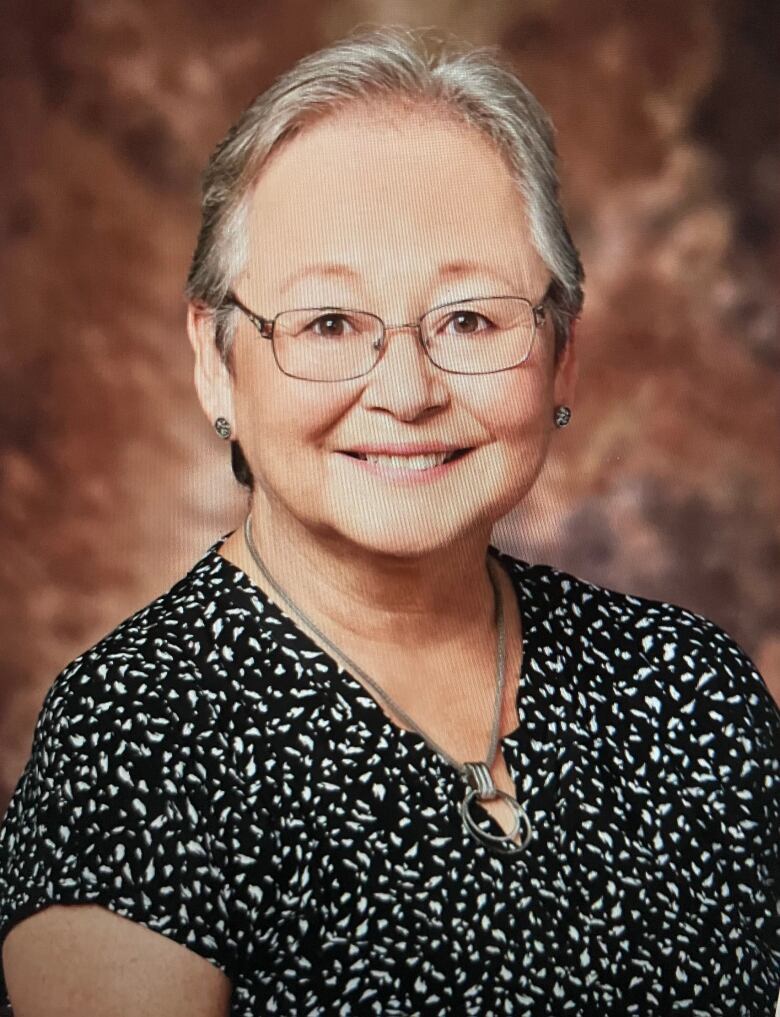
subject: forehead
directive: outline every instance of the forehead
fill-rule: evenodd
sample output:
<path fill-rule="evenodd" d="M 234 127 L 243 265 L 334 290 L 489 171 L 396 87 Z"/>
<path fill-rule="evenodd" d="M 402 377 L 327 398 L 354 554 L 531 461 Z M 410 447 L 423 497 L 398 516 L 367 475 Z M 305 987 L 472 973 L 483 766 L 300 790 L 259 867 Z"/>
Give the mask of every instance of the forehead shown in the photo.
<path fill-rule="evenodd" d="M 406 264 L 414 263 L 419 271 L 432 261 L 486 260 L 499 270 L 540 262 L 531 241 L 523 200 L 504 160 L 487 138 L 465 122 L 428 110 L 396 110 L 379 108 L 349 108 L 310 125 L 276 152 L 263 169 L 252 193 L 249 210 L 250 245 L 254 259 L 261 259 L 264 274 L 303 267 L 314 260 L 340 260 L 389 272 Z"/>

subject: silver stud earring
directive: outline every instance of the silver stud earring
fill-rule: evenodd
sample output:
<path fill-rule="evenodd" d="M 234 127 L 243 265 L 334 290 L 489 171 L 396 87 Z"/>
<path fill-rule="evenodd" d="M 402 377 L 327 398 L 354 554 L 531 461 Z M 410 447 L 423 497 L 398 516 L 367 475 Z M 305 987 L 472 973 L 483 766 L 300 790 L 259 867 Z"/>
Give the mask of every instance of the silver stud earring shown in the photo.
<path fill-rule="evenodd" d="M 232 431 L 231 426 L 228 420 L 220 416 L 214 422 L 214 428 L 219 436 L 224 439 L 228 439 L 231 435 Z"/>
<path fill-rule="evenodd" d="M 555 408 L 554 419 L 555 426 L 559 428 L 565 427 L 570 421 L 572 414 L 571 410 L 568 406 L 562 405 Z"/>

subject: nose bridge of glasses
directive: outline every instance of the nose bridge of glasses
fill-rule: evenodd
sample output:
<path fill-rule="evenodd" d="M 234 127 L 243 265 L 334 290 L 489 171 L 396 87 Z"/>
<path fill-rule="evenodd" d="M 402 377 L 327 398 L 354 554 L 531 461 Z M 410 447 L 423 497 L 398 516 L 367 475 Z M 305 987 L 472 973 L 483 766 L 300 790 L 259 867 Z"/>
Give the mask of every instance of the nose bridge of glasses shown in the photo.
<path fill-rule="evenodd" d="M 423 347 L 426 351 L 429 344 L 424 335 L 421 321 L 395 324 L 384 323 L 383 328 L 383 335 L 376 339 L 373 344 L 373 347 L 377 352 L 387 345 L 387 335 L 392 331 L 415 330 L 417 343 Z"/>

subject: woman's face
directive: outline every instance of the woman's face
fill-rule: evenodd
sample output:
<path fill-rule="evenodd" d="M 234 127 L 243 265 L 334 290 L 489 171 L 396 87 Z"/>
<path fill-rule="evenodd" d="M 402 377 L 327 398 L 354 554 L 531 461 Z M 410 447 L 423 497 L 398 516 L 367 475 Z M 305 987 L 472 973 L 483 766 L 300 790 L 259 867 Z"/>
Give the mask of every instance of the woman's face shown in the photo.
<path fill-rule="evenodd" d="M 526 496 L 544 462 L 551 434 L 554 404 L 570 401 L 574 362 L 570 354 L 554 370 L 554 335 L 548 323 L 538 332 L 530 358 L 518 367 L 498 373 L 466 376 L 442 372 L 426 358 L 415 329 L 389 331 L 384 356 L 368 375 L 349 381 L 321 382 L 291 378 L 277 368 L 271 346 L 242 314 L 238 316 L 231 421 L 256 480 L 275 508 L 289 514 L 320 539 L 343 541 L 380 553 L 417 556 L 470 538 L 488 541 L 492 525 Z M 394 119 L 350 111 L 311 127 L 276 153 L 255 187 L 250 216 L 250 259 L 233 289 L 244 304 L 265 318 L 287 309 L 326 306 L 367 310 L 392 324 L 414 322 L 432 306 L 467 298 L 513 294 L 540 302 L 551 276 L 531 242 L 522 202 L 503 163 L 484 139 L 468 127 L 429 115 L 402 113 Z M 428 447 L 439 444 L 472 449 L 466 456 L 428 477 L 405 470 L 379 475 L 343 452 L 368 444 L 406 444 Z"/>

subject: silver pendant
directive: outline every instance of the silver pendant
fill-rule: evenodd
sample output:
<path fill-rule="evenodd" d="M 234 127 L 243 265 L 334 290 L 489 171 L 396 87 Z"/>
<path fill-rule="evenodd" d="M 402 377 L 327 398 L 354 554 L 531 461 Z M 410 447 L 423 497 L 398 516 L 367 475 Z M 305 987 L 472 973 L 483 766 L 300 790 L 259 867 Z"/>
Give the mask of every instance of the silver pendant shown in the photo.
<path fill-rule="evenodd" d="M 514 797 L 496 787 L 487 765 L 483 762 L 468 762 L 463 764 L 464 778 L 469 786 L 460 808 L 465 829 L 478 841 L 487 847 L 504 854 L 518 854 L 523 851 L 529 842 L 532 834 L 532 827 L 525 811 Z M 475 797 L 479 800 L 501 797 L 506 801 L 514 811 L 514 823 L 511 832 L 498 836 L 490 833 L 481 828 L 470 814 L 469 805 Z M 524 826 L 524 833 L 520 843 L 515 842 L 514 838 L 520 830 L 521 822 Z"/>

